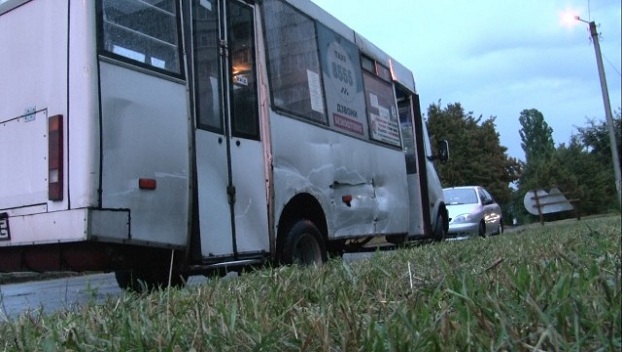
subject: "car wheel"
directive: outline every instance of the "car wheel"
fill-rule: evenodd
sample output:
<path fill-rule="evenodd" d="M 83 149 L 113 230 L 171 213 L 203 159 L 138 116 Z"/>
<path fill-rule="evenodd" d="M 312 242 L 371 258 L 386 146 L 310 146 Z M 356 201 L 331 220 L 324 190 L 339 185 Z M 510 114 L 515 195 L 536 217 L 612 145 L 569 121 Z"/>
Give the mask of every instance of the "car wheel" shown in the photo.
<path fill-rule="evenodd" d="M 280 260 L 282 264 L 293 264 L 306 265 L 321 264 L 327 261 L 327 253 L 325 245 L 319 230 L 310 220 L 300 220 L 291 227 L 287 234 L 281 251 Z"/>

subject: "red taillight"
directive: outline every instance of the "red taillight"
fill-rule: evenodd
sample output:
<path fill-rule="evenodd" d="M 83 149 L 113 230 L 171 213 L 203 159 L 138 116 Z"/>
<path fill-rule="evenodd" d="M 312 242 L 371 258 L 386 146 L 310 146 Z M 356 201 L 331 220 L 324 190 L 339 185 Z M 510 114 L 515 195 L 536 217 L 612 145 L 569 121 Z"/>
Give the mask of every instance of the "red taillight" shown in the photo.
<path fill-rule="evenodd" d="M 52 201 L 59 201 L 63 199 L 63 180 L 64 176 L 63 167 L 63 115 L 56 115 L 49 118 L 48 125 L 48 198 Z"/>

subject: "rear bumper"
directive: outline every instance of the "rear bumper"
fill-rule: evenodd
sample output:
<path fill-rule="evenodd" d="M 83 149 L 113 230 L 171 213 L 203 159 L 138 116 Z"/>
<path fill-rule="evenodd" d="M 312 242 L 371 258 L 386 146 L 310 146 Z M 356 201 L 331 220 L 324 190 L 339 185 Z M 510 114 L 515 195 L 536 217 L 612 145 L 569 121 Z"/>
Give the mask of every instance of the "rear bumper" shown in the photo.
<path fill-rule="evenodd" d="M 107 210 L 83 208 L 79 209 L 23 215 L 11 215 L 11 212 L 5 212 L 8 216 L 4 219 L 8 233 L 0 239 L 0 248 L 17 246 L 50 244 L 96 240 L 106 242 L 123 242 L 131 239 L 130 228 L 130 210 Z"/>
<path fill-rule="evenodd" d="M 130 210 L 75 209 L 65 211 L 11 216 L 10 212 L 5 212 L 4 220 L 9 231 L 7 236 L 0 241 L 0 272 L 32 271 L 36 272 L 63 271 L 108 271 L 130 269 L 146 263 L 155 264 L 160 259 L 171 255 L 171 250 L 183 249 L 182 247 L 150 242 L 131 240 Z"/>

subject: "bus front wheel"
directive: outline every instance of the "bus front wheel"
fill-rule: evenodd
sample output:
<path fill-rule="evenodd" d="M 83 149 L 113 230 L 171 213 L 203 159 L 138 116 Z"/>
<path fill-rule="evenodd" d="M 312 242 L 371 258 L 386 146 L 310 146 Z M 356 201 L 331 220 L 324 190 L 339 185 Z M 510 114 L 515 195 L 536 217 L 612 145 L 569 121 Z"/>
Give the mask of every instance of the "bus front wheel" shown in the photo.
<path fill-rule="evenodd" d="M 447 233 L 445 223 L 445 218 L 440 210 L 436 218 L 436 221 L 434 225 L 433 235 L 433 239 L 438 242 L 443 241 L 445 240 Z"/>
<path fill-rule="evenodd" d="M 287 233 L 283 245 L 280 257 L 282 264 L 293 264 L 306 265 L 321 264 L 327 261 L 327 253 L 325 245 L 320 232 L 314 224 L 308 220 L 298 220 L 290 229 Z"/>

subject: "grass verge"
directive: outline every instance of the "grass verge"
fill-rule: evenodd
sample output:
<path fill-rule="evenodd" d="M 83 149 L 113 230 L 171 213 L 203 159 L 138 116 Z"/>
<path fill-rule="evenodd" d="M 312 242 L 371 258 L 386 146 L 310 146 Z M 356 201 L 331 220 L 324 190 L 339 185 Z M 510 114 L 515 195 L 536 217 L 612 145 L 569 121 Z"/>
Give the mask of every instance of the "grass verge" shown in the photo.
<path fill-rule="evenodd" d="M 519 351 L 622 350 L 621 301 L 620 216 L 614 216 L 532 228 L 518 234 L 507 234 L 490 238 L 442 243 L 375 254 L 371 259 L 352 262 L 334 260 L 318 268 L 285 267 L 261 270 L 235 278 L 215 279 L 203 285 L 139 295 L 128 294 L 99 305 L 90 305 L 49 315 L 28 313 L 0 325 L 0 349 L 11 350 L 141 351 L 150 350 L 181 351 L 460 351 L 476 350 Z"/>

